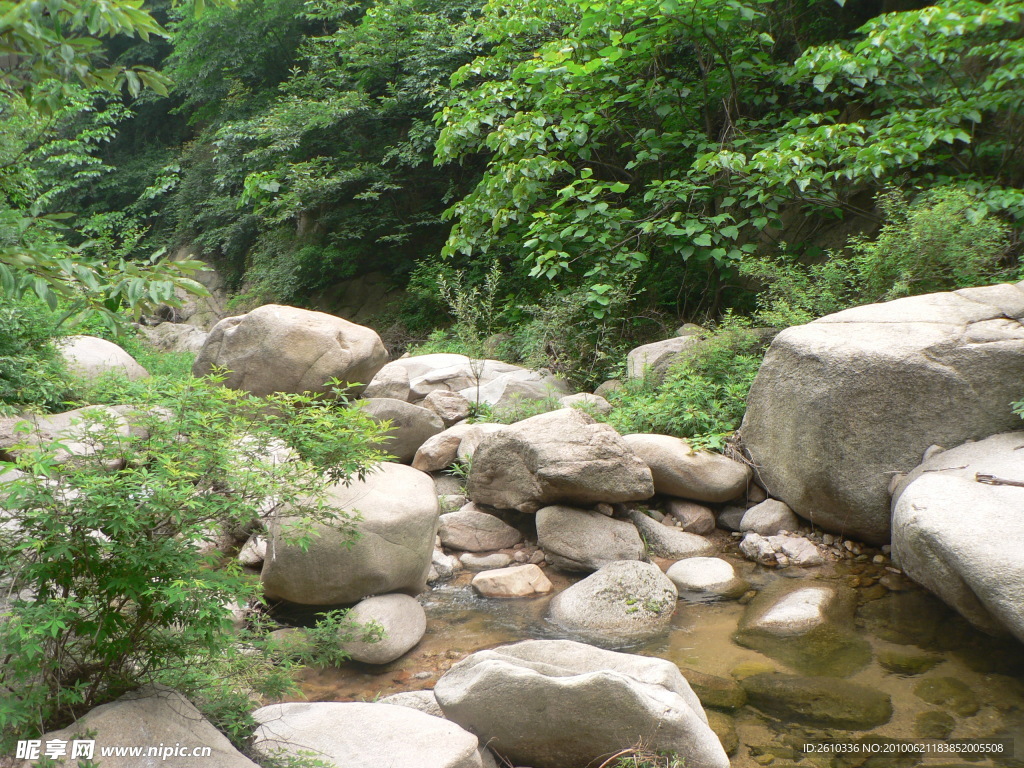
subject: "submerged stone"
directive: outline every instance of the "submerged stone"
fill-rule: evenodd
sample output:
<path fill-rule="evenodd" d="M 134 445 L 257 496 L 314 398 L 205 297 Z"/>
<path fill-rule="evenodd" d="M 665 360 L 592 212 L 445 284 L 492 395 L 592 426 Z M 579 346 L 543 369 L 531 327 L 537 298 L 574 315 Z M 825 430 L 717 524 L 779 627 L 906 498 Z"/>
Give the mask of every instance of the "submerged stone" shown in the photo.
<path fill-rule="evenodd" d="M 845 681 L 823 677 L 804 677 L 780 674 L 758 674 L 744 679 L 741 683 L 751 705 L 768 714 L 786 721 L 795 721 L 803 724 L 847 730 L 865 730 L 885 724 L 891 719 L 893 712 L 890 697 L 883 692 Z"/>
<path fill-rule="evenodd" d="M 914 692 L 917 697 L 931 704 L 943 706 L 963 717 L 973 716 L 978 712 L 980 705 L 976 695 L 967 684 L 960 680 L 950 677 L 922 679 L 914 688 Z"/>

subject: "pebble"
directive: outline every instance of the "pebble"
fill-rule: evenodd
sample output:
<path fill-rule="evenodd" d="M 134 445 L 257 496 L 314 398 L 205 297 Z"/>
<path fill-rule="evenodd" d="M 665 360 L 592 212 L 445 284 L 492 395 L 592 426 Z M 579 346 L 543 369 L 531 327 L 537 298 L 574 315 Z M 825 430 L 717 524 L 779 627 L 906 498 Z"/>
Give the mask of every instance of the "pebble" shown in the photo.
<path fill-rule="evenodd" d="M 872 563 L 881 565 L 885 563 L 886 559 L 884 555 L 875 555 L 872 559 Z"/>

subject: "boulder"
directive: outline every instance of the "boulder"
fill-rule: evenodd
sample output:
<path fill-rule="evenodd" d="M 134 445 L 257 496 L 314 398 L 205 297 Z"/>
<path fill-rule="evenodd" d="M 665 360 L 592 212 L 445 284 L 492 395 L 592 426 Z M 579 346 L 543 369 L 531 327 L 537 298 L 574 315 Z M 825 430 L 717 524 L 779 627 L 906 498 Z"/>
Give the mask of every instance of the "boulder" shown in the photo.
<path fill-rule="evenodd" d="M 331 486 L 328 490 L 328 500 L 334 508 L 359 513 L 362 519 L 355 524 L 360 536 L 349 548 L 344 545 L 349 536 L 337 527 L 320 524 L 314 526 L 315 535 L 306 551 L 286 538 L 287 511 L 275 516 L 269 524 L 268 549 L 261 576 L 266 594 L 270 597 L 308 605 L 333 605 L 355 602 L 369 595 L 398 591 L 416 595 L 423 590 L 430 568 L 439 515 L 437 498 L 431 476 L 403 465 L 385 462 L 368 474 L 365 480 Z"/>
<path fill-rule="evenodd" d="M 593 395 L 605 398 L 610 395 L 623 389 L 624 385 L 622 381 L 618 379 L 610 379 L 601 384 L 594 390 Z"/>
<path fill-rule="evenodd" d="M 379 448 L 395 456 L 398 461 L 404 463 L 412 462 L 418 450 L 426 440 L 439 434 L 444 430 L 444 422 L 432 411 L 400 400 L 387 398 L 371 398 L 358 401 L 357 405 L 376 422 L 388 421 L 392 424 Z"/>
<path fill-rule="evenodd" d="M 667 631 L 679 595 L 674 584 L 653 564 L 634 561 L 620 561 L 611 563 L 556 595 L 549 604 L 549 618 L 556 625 L 598 644 L 621 646 L 653 638 Z"/>
<path fill-rule="evenodd" d="M 379 337 L 373 330 L 328 314 L 280 305 L 266 305 L 240 316 L 226 318 L 217 323 L 195 361 L 192 372 L 196 376 L 206 376 L 216 367 L 229 371 L 224 384 L 230 388 L 248 391 L 257 396 L 265 396 L 275 392 L 327 394 L 331 391 L 330 379 L 336 379 L 358 385 L 350 388 L 351 393 L 359 394 L 387 360 L 387 353 Z"/>
<path fill-rule="evenodd" d="M 536 514 L 538 545 L 551 565 L 563 571 L 594 571 L 612 562 L 623 560 L 642 560 L 645 556 L 645 548 L 636 527 L 627 521 L 610 518 L 596 511 L 579 509 L 565 506 L 551 506 L 540 509 Z"/>
<path fill-rule="evenodd" d="M 412 462 L 413 467 L 425 472 L 434 472 L 444 469 L 456 462 L 460 445 L 465 435 L 472 431 L 479 432 L 475 428 L 481 425 L 460 423 L 426 439 L 417 450 Z"/>
<path fill-rule="evenodd" d="M 681 355 L 692 354 L 701 342 L 697 334 L 690 334 L 636 347 L 627 354 L 627 376 L 631 379 L 641 379 L 647 377 L 656 382 L 661 382 L 665 377 L 670 367 L 679 360 Z"/>
<path fill-rule="evenodd" d="M 583 393 L 572 394 L 560 398 L 559 402 L 562 408 L 581 408 L 584 410 L 601 415 L 606 415 L 610 413 L 612 409 L 611 404 L 604 398 L 595 394 Z"/>
<path fill-rule="evenodd" d="M 1020 427 L 1020 421 L 1008 404 L 1020 398 L 1020 383 L 1024 376 L 1024 282 L 919 296 L 850 309 L 784 331 L 775 338 L 750 391 L 741 436 L 767 490 L 818 527 L 878 545 L 890 539 L 890 500 L 888 488 L 893 472 L 910 472 L 930 445 L 956 445 Z"/>
<path fill-rule="evenodd" d="M 155 326 L 149 326 L 139 325 L 138 329 L 152 347 L 162 352 L 199 352 L 207 339 L 208 333 L 193 325 L 181 323 L 163 322 Z"/>
<path fill-rule="evenodd" d="M 805 674 L 844 677 L 856 672 L 870 662 L 872 656 L 870 647 L 854 628 L 855 593 L 849 588 L 819 583 L 809 585 L 799 580 L 784 579 L 774 583 L 757 595 L 748 605 L 734 638 L 740 645 L 756 650 Z"/>
<path fill-rule="evenodd" d="M 400 400 L 408 402 L 411 392 L 408 368 L 390 363 L 385 365 L 376 373 L 363 392 L 363 396 L 367 398 L 387 398 Z"/>
<path fill-rule="evenodd" d="M 477 510 L 475 505 L 467 505 L 462 509 L 442 516 L 439 525 L 439 535 L 444 546 L 453 549 L 475 552 L 484 552 L 513 547 L 522 540 L 522 533 L 493 515 Z"/>
<path fill-rule="evenodd" d="M 466 463 L 471 462 L 480 443 L 488 436 L 501 431 L 507 427 L 503 424 L 491 423 L 484 423 L 470 424 L 463 434 L 457 449 L 456 457 L 459 462 Z"/>
<path fill-rule="evenodd" d="M 445 390 L 435 390 L 427 395 L 421 403 L 422 406 L 434 412 L 443 422 L 446 428 L 467 418 L 470 414 L 470 403 L 463 395 Z"/>
<path fill-rule="evenodd" d="M 163 687 L 146 686 L 139 690 L 125 695 L 113 702 L 94 708 L 72 725 L 62 730 L 47 733 L 39 737 L 44 747 L 50 740 L 64 741 L 69 752 L 75 739 L 94 739 L 96 764 L 102 764 L 103 768 L 161 768 L 172 765 L 176 768 L 208 768 L 212 765 L 225 768 L 259 768 L 256 764 L 236 750 L 227 739 L 181 694 Z M 100 759 L 99 747 L 122 745 L 171 750 L 166 753 L 140 756 L 105 756 Z M 192 756 L 192 750 L 208 748 L 212 751 L 204 756 Z M 79 765 L 79 760 L 75 759 L 61 763 L 65 765 Z"/>
<path fill-rule="evenodd" d="M 741 597 L 749 589 L 749 584 L 737 575 L 734 568 L 728 561 L 713 557 L 692 557 L 672 564 L 666 572 L 666 576 L 674 583 L 681 597 L 714 598 L 724 598 L 729 599 Z"/>
<path fill-rule="evenodd" d="M 674 664 L 665 660 L 609 651 L 566 640 L 530 640 L 472 654 L 458 663 L 439 679 L 433 692 L 447 717 L 475 733 L 511 765 L 527 765 L 537 768 L 578 768 L 599 763 L 610 755 L 641 742 L 652 749 L 677 752 L 688 768 L 728 768 L 728 758 L 710 727 L 700 702 Z"/>
<path fill-rule="evenodd" d="M 798 530 L 801 524 L 799 519 L 785 503 L 774 499 L 769 499 L 754 506 L 747 510 L 740 522 L 739 528 L 740 532 L 752 532 L 765 536 L 772 536 L 784 531 L 791 532 Z"/>
<path fill-rule="evenodd" d="M 408 398 L 411 402 L 419 402 L 436 390 L 461 393 L 468 401 L 499 406 L 514 398 L 535 400 L 570 394 L 565 384 L 551 375 L 496 360 L 478 360 L 455 354 L 431 354 L 403 358 L 388 364 L 381 372 L 388 380 L 401 376 L 391 372 L 400 367 L 408 376 L 410 390 Z"/>
<path fill-rule="evenodd" d="M 422 638 L 426 630 L 426 615 L 424 609 L 416 599 L 404 594 L 385 594 L 364 599 L 348 612 L 348 619 L 365 627 L 373 623 L 384 631 L 379 639 L 368 641 L 358 639 L 344 642 L 341 647 L 353 660 L 371 664 L 386 664 L 399 658 L 413 648 Z"/>
<path fill-rule="evenodd" d="M 716 527 L 716 519 L 714 513 L 708 508 L 697 503 L 681 499 L 670 499 L 666 504 L 666 511 L 673 519 L 678 521 L 683 531 L 699 535 L 706 535 L 712 533 Z"/>
<path fill-rule="evenodd" d="M 729 710 L 736 710 L 741 708 L 746 704 L 747 698 L 743 689 L 734 679 L 721 677 L 682 667 L 681 671 L 684 676 L 703 706 Z"/>
<path fill-rule="evenodd" d="M 303 702 L 270 705 L 254 711 L 253 716 L 259 725 L 254 735 L 254 750 L 259 758 L 297 758 L 309 753 L 337 768 L 367 768 L 371 766 L 387 766 L 391 768 L 484 768 L 490 764 L 484 762 L 477 737 L 452 722 L 408 707 L 382 703 L 348 702 Z"/>
<path fill-rule="evenodd" d="M 409 707 L 439 718 L 443 718 L 444 714 L 437 702 L 432 690 L 420 690 L 416 691 L 405 691 L 378 699 L 378 703 Z"/>
<path fill-rule="evenodd" d="M 130 380 L 138 380 L 150 375 L 134 358 L 118 345 L 104 339 L 85 335 L 65 337 L 57 346 L 58 351 L 69 371 L 74 375 L 87 381 L 92 381 L 104 375 L 113 374 L 123 375 Z"/>
<path fill-rule="evenodd" d="M 131 433 L 131 426 L 128 420 L 112 406 L 95 405 L 55 414 L 41 415 L 28 415 L 24 417 L 0 418 L 0 459 L 13 460 L 18 452 L 16 445 L 41 446 L 58 440 L 62 447 L 56 451 L 57 462 L 64 462 L 73 458 L 93 455 L 97 449 L 96 435 L 104 428 L 103 424 L 109 424 L 117 437 L 128 437 Z"/>
<path fill-rule="evenodd" d="M 267 548 L 268 544 L 265 536 L 259 535 L 253 535 L 248 539 L 239 552 L 238 559 L 242 565 L 250 567 L 257 567 L 261 566 L 266 557 Z"/>
<path fill-rule="evenodd" d="M 553 585 L 540 568 L 533 564 L 515 566 L 491 570 L 479 573 L 473 578 L 472 585 L 475 590 L 484 597 L 512 598 L 521 597 L 531 597 L 550 593 L 553 589 Z"/>
<path fill-rule="evenodd" d="M 756 533 L 747 533 L 740 543 L 740 549 L 746 557 L 762 565 L 785 567 L 791 565 L 801 567 L 809 567 L 822 565 L 824 560 L 816 544 L 800 535 L 778 535 L 763 537 Z"/>
<path fill-rule="evenodd" d="M 893 710 L 889 695 L 876 689 L 832 678 L 810 677 L 763 673 L 744 678 L 741 682 L 751 705 L 770 715 L 787 722 L 827 728 L 865 730 L 885 724 L 892 718 Z"/>
<path fill-rule="evenodd" d="M 1024 642 L 1024 487 L 986 484 L 975 479 L 979 475 L 1024 483 L 1024 431 L 1000 434 L 933 455 L 905 479 L 897 489 L 894 502 L 892 557 L 905 574 L 945 601 L 976 626 L 990 633 L 999 634 L 1009 632 Z"/>
<path fill-rule="evenodd" d="M 631 510 L 628 515 L 636 527 L 650 552 L 658 556 L 673 559 L 680 559 L 692 557 L 702 557 L 714 553 L 717 549 L 712 542 L 702 536 L 678 530 L 655 521 L 643 512 Z"/>
<path fill-rule="evenodd" d="M 653 477 L 655 491 L 660 494 L 707 502 L 722 502 L 737 498 L 743 494 L 752 477 L 752 472 L 748 466 L 722 455 L 700 450 L 694 450 L 687 441 L 666 435 L 648 434 L 633 434 L 622 437 L 629 446 L 650 468 Z"/>
<path fill-rule="evenodd" d="M 494 413 L 503 415 L 514 414 L 518 408 L 535 401 L 556 400 L 570 392 L 568 385 L 544 371 L 521 369 L 496 376 L 486 383 L 479 386 L 475 384 L 458 391 L 471 403 L 489 405 Z"/>
<path fill-rule="evenodd" d="M 576 409 L 562 409 L 526 419 L 487 436 L 474 454 L 467 492 L 473 501 L 501 508 L 532 512 L 550 504 L 583 504 L 642 500 L 650 497 L 654 491 L 650 470 L 633 452 L 613 428 Z"/>

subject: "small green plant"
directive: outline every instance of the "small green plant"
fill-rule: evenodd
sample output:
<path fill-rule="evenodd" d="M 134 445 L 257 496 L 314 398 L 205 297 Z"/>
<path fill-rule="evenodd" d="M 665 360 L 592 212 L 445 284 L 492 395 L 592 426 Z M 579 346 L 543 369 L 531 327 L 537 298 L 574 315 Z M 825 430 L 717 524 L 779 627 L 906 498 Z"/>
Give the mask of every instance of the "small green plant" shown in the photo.
<path fill-rule="evenodd" d="M 598 768 L 685 768 L 685 760 L 674 753 L 657 751 L 641 746 L 637 746 L 622 750 L 604 761 Z"/>

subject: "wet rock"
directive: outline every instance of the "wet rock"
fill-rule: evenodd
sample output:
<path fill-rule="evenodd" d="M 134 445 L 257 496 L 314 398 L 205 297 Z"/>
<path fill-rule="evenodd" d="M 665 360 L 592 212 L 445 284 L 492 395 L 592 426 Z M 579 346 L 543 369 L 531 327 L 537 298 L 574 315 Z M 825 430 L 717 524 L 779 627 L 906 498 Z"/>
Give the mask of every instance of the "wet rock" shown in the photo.
<path fill-rule="evenodd" d="M 254 735 L 254 751 L 263 759 L 295 758 L 310 753 L 338 768 L 363 768 L 386 765 L 390 768 L 485 768 L 477 737 L 453 723 L 408 707 L 381 703 L 347 702 L 302 703 L 272 704 L 254 711 L 253 716 L 259 725 Z"/>
<path fill-rule="evenodd" d="M 726 754 L 731 756 L 735 754 L 739 746 L 739 740 L 735 725 L 733 718 L 728 715 L 721 712 L 710 711 L 706 713 L 708 718 L 708 724 L 718 738 Z"/>
<path fill-rule="evenodd" d="M 470 414 L 470 403 L 465 397 L 457 393 L 444 390 L 435 390 L 427 395 L 419 405 L 435 413 L 442 421 L 447 428 L 467 418 Z"/>
<path fill-rule="evenodd" d="M 715 545 L 704 537 L 667 527 L 655 521 L 643 512 L 632 510 L 628 513 L 630 519 L 636 527 L 650 552 L 658 556 L 673 559 L 708 556 L 716 551 Z"/>
<path fill-rule="evenodd" d="M 469 570 L 476 571 L 480 571 L 494 569 L 501 569 L 510 565 L 514 561 L 510 555 L 502 553 L 495 553 L 483 555 L 469 552 L 464 552 L 459 559 L 463 567 Z"/>
<path fill-rule="evenodd" d="M 439 524 L 439 535 L 444 546 L 453 549 L 475 552 L 484 552 L 512 547 L 523 539 L 519 531 L 493 515 L 478 511 L 473 504 L 471 509 L 464 508 L 452 513 L 441 516 Z"/>
<path fill-rule="evenodd" d="M 265 305 L 241 316 L 224 318 L 214 327 L 193 365 L 193 376 L 206 376 L 216 367 L 229 371 L 224 386 L 263 396 L 276 392 L 331 394 L 330 380 L 335 378 L 345 382 L 360 383 L 350 390 L 358 395 L 387 361 L 387 353 L 379 337 L 373 330 L 324 313 L 280 305 Z"/>
<path fill-rule="evenodd" d="M 996 435 L 937 454 L 908 475 L 893 504 L 893 559 L 909 577 L 934 593 L 980 629 L 991 634 L 1011 634 L 1024 642 L 1024 558 L 1020 544 L 1024 539 L 1024 487 L 986 484 L 975 480 L 978 474 L 1024 482 L 1024 431 Z"/>
<path fill-rule="evenodd" d="M 694 557 L 673 563 L 665 573 L 676 586 L 681 597 L 694 596 L 710 596 L 731 599 L 738 598 L 747 591 L 749 584 L 744 580 L 738 577 L 732 565 L 727 560 L 711 557 Z"/>
<path fill-rule="evenodd" d="M 682 673 L 700 700 L 703 706 L 727 710 L 738 710 L 746 704 L 747 698 L 745 691 L 735 680 L 721 677 L 686 668 L 681 668 Z"/>
<path fill-rule="evenodd" d="M 486 571 L 475 576 L 472 582 L 473 588 L 484 597 L 503 598 L 531 597 L 550 593 L 554 586 L 537 565 L 528 564 Z"/>
<path fill-rule="evenodd" d="M 885 724 L 892 718 L 893 710 L 889 696 L 881 691 L 829 677 L 804 677 L 780 674 L 758 674 L 743 679 L 740 684 L 746 692 L 751 705 L 771 716 L 808 725 L 847 730 L 865 730 Z"/>
<path fill-rule="evenodd" d="M 914 731 L 917 736 L 924 739 L 947 740 L 952 733 L 956 724 L 955 719 L 947 713 L 933 710 L 920 713 L 914 719 Z"/>
<path fill-rule="evenodd" d="M 462 569 L 462 565 L 458 558 L 447 554 L 440 550 L 434 550 L 432 558 L 432 567 L 435 573 L 435 577 L 430 581 L 437 581 L 451 578 L 458 571 Z"/>
<path fill-rule="evenodd" d="M 746 533 L 740 544 L 740 549 L 746 557 L 763 565 L 810 567 L 823 564 L 824 560 L 814 543 L 798 535 L 777 535 L 764 537 L 756 533 Z"/>
<path fill-rule="evenodd" d="M 528 765 L 534 768 L 581 768 L 641 741 L 655 749 L 677 752 L 689 768 L 728 768 L 728 759 L 697 698 L 675 665 L 664 660 L 603 650 L 584 644 L 561 640 L 531 640 L 473 654 L 452 667 L 435 685 L 435 694 L 447 717 L 472 731 L 512 765 Z"/>
<path fill-rule="evenodd" d="M 654 491 L 650 472 L 614 429 L 575 409 L 562 409 L 526 419 L 485 437 L 474 455 L 468 486 L 469 496 L 473 501 L 500 508 L 531 512 L 552 504 L 582 504 L 642 500 L 650 497 Z"/>
<path fill-rule="evenodd" d="M 928 653 L 916 653 L 912 651 L 885 649 L 877 651 L 876 655 L 879 663 L 883 668 L 892 673 L 909 676 L 923 674 L 942 661 L 942 656 Z"/>
<path fill-rule="evenodd" d="M 921 680 L 914 688 L 915 695 L 928 703 L 945 707 L 962 717 L 969 717 L 977 714 L 980 706 L 977 696 L 971 688 L 961 680 L 950 677 L 940 677 Z"/>
<path fill-rule="evenodd" d="M 538 545 L 544 552 L 548 562 L 556 568 L 567 571 L 594 571 L 609 563 L 621 560 L 639 560 L 645 557 L 644 545 L 635 526 L 628 522 L 607 517 L 595 511 L 564 506 L 546 506 L 536 513 Z"/>
<path fill-rule="evenodd" d="M 357 401 L 358 406 L 376 422 L 388 421 L 391 425 L 386 436 L 379 445 L 380 448 L 395 456 L 398 461 L 404 463 L 411 463 L 425 441 L 444 431 L 444 425 L 439 417 L 428 409 L 399 400 L 386 398 L 372 398 Z"/>
<path fill-rule="evenodd" d="M 771 585 L 749 603 L 734 638 L 739 644 L 759 651 L 792 667 L 805 674 L 847 676 L 864 667 L 871 659 L 870 646 L 856 633 L 853 622 L 856 597 L 851 589 L 821 584 L 808 585 L 800 581 L 781 580 Z"/>
<path fill-rule="evenodd" d="M 558 594 L 551 601 L 549 607 L 549 619 L 557 625 L 597 643 L 619 645 L 654 637 L 666 631 L 676 606 L 677 590 L 671 581 L 655 565 L 640 562 L 621 561 L 606 565 L 593 574 Z"/>
<path fill-rule="evenodd" d="M 691 501 L 679 499 L 670 499 L 666 505 L 666 511 L 673 518 L 678 521 L 683 531 L 699 535 L 707 535 L 715 531 L 716 523 L 714 513 L 706 507 Z"/>
<path fill-rule="evenodd" d="M 719 454 L 693 449 L 688 442 L 671 436 L 654 434 L 633 434 L 622 437 L 626 443 L 650 468 L 654 481 L 655 491 L 662 494 L 700 501 L 717 502 L 729 501 L 742 495 L 752 475 L 749 467 Z"/>
<path fill-rule="evenodd" d="M 948 618 L 948 611 L 936 597 L 919 591 L 890 593 L 885 599 L 865 604 L 858 609 L 858 617 L 875 636 L 892 643 L 925 647 L 933 647 L 937 637 Z"/>
<path fill-rule="evenodd" d="M 93 336 L 80 335 L 67 337 L 57 345 L 57 350 L 70 372 L 76 376 L 87 381 L 93 381 L 100 377 L 111 373 L 121 375 L 131 380 L 137 380 L 148 377 L 149 373 L 127 352 L 115 343 Z"/>
<path fill-rule="evenodd" d="M 426 631 L 426 616 L 423 607 L 412 597 L 402 594 L 389 594 L 366 598 L 349 611 L 348 618 L 357 624 L 365 626 L 374 623 L 384 631 L 382 637 L 374 641 L 355 640 L 343 643 L 342 647 L 353 660 L 371 664 L 386 664 L 399 658 L 418 644 Z"/>
<path fill-rule="evenodd" d="M 444 714 L 437 701 L 432 690 L 420 690 L 403 692 L 380 698 L 378 703 L 409 707 L 436 717 L 443 718 Z"/>
<path fill-rule="evenodd" d="M 853 308 L 784 331 L 775 338 L 752 386 L 740 434 L 769 492 L 815 525 L 872 543 L 884 543 L 889 539 L 891 514 L 888 484 L 893 472 L 907 472 L 919 464 L 922 453 L 932 444 L 952 445 L 1021 427 L 1008 405 L 1020 397 L 1020 383 L 1024 376 L 1024 284 L 988 286 L 920 296 Z"/>
<path fill-rule="evenodd" d="M 743 532 L 752 532 L 765 536 L 773 536 L 785 531 L 793 532 L 799 529 L 801 525 L 800 520 L 785 503 L 774 499 L 769 499 L 747 510 L 740 521 L 739 530 Z"/>
<path fill-rule="evenodd" d="M 287 539 L 288 514 L 286 510 L 274 517 L 268 525 L 268 549 L 261 576 L 267 596 L 305 605 L 333 605 L 355 602 L 368 595 L 399 591 L 416 594 L 424 589 L 431 564 L 439 514 L 434 484 L 429 475 L 400 464 L 382 463 L 362 481 L 332 485 L 327 491 L 328 500 L 334 508 L 359 511 L 363 517 L 355 526 L 362 536 L 346 548 L 347 534 L 338 528 L 319 524 L 314 526 L 315 535 L 305 550 Z"/>

